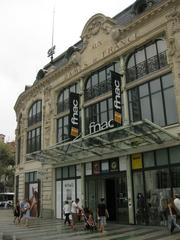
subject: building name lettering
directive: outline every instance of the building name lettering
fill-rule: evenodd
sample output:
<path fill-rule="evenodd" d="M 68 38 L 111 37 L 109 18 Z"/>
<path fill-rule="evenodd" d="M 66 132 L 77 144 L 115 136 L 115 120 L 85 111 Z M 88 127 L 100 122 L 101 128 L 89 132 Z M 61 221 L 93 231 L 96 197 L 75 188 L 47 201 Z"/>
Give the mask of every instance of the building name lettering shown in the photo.
<path fill-rule="evenodd" d="M 114 120 L 112 119 L 108 121 L 105 121 L 102 123 L 91 122 L 89 125 L 89 133 L 92 134 L 106 129 L 114 127 Z"/>
<path fill-rule="evenodd" d="M 92 44 L 92 49 L 96 49 L 101 46 L 102 46 L 102 41 L 98 41 Z"/>
<path fill-rule="evenodd" d="M 66 80 L 67 80 L 79 73 L 86 68 L 91 65 L 96 63 L 98 61 L 114 53 L 120 49 L 127 45 L 127 47 L 129 43 L 135 41 L 137 37 L 136 34 L 137 33 L 134 33 L 126 38 L 119 41 L 116 45 L 108 47 L 108 48 L 101 52 L 102 53 L 95 56 L 91 61 L 91 62 L 85 64 L 81 66 L 75 67 L 71 70 L 67 71 L 64 77 L 65 79 Z M 98 41 L 92 45 L 92 49 L 96 49 L 104 44 L 100 41 Z M 99 57 L 97 56 L 99 55 Z"/>

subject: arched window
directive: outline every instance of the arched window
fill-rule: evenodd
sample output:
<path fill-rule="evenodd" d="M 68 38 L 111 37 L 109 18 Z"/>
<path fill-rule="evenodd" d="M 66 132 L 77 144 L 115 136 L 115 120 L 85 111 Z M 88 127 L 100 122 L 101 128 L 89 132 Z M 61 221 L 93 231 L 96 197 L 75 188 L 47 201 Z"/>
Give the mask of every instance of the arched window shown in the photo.
<path fill-rule="evenodd" d="M 156 39 L 155 41 L 148 44 L 138 49 L 133 52 L 128 59 L 126 66 L 126 79 L 127 83 L 128 83 L 135 80 L 140 78 L 147 74 L 148 74 L 164 67 L 167 65 L 167 61 L 166 52 L 167 47 L 165 41 L 162 39 Z"/>
<path fill-rule="evenodd" d="M 29 153 L 40 150 L 41 148 L 41 129 L 42 111 L 42 102 L 43 101 L 39 100 L 35 102 L 34 102 L 30 108 L 28 115 L 28 127 L 30 127 L 30 128 L 27 133 L 27 153 Z"/>
<path fill-rule="evenodd" d="M 85 100 L 88 100 L 103 94 L 111 90 L 111 86 L 110 71 L 120 72 L 119 71 L 119 62 L 114 62 L 114 63 L 103 68 L 97 71 L 90 76 L 87 80 L 85 86 Z"/>
<path fill-rule="evenodd" d="M 43 101 L 39 100 L 34 103 L 32 105 L 29 111 L 28 118 L 28 126 L 31 126 L 35 124 L 36 123 L 40 122 L 42 119 L 42 102 Z"/>
<path fill-rule="evenodd" d="M 63 89 L 58 96 L 57 101 L 57 113 L 60 113 L 65 112 L 69 110 L 69 97 L 71 92 L 78 93 L 80 92 L 80 87 L 79 82 L 69 86 L 65 89 Z M 57 119 L 57 142 L 61 142 L 69 139 L 69 113 L 64 113 L 64 116 L 61 117 Z M 80 114 L 79 115 L 80 117 Z"/>
<path fill-rule="evenodd" d="M 79 83 L 77 83 L 73 85 L 68 87 L 59 93 L 61 94 L 58 95 L 57 104 L 57 113 L 63 112 L 69 109 L 69 96 L 70 92 L 80 93 L 79 92 Z"/>

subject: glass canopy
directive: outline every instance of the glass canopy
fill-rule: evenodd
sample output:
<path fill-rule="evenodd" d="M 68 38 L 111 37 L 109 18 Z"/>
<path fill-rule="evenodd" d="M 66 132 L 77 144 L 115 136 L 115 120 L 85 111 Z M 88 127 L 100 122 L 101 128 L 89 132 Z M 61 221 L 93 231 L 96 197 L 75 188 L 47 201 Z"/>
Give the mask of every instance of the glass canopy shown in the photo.
<path fill-rule="evenodd" d="M 31 154 L 27 154 L 27 158 L 37 160 L 49 164 L 59 164 L 64 162 L 66 164 L 82 162 L 87 162 L 88 160 L 99 159 L 107 155 L 111 156 L 112 153 L 117 153 L 118 156 L 125 155 L 156 149 L 158 147 L 171 146 L 180 143 L 180 138 L 176 136 L 171 134 L 167 131 L 157 125 L 156 125 L 148 120 L 144 120 L 132 124 L 116 128 L 111 129 L 94 134 L 83 136 L 85 137 L 80 137 L 70 142 L 59 143 L 46 149 Z"/>

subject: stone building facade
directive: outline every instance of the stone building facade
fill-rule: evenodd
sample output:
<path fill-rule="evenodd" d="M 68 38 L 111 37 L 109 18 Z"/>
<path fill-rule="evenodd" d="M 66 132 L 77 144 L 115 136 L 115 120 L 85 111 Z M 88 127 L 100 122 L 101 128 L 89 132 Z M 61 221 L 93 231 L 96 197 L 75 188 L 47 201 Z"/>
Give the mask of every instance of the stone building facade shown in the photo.
<path fill-rule="evenodd" d="M 71 201 L 77 197 L 81 199 L 81 205 L 90 207 L 96 215 L 96 207 L 100 197 L 104 197 L 110 213 L 110 220 L 125 223 L 148 224 L 160 224 L 165 218 L 158 213 L 163 200 L 167 201 L 174 193 L 180 193 L 179 175 L 180 171 L 180 141 L 179 137 L 180 131 L 180 32 L 180 4 L 178 0 L 155 0 L 151 1 L 137 1 L 122 12 L 112 18 L 99 14 L 93 15 L 82 29 L 81 40 L 48 64 L 40 70 L 35 81 L 31 87 L 26 87 L 25 91 L 17 98 L 15 109 L 17 118 L 16 141 L 17 150 L 16 159 L 16 198 L 32 198 L 34 191 L 38 192 L 38 212 L 41 216 L 63 218 L 62 206 L 65 200 Z M 76 121 L 78 128 L 73 128 L 74 134 L 70 130 L 71 110 Z M 79 100 L 73 100 L 74 108 L 69 103 L 72 91 Z M 115 79 L 115 89 L 112 83 Z M 119 113 L 115 107 L 120 108 Z"/>

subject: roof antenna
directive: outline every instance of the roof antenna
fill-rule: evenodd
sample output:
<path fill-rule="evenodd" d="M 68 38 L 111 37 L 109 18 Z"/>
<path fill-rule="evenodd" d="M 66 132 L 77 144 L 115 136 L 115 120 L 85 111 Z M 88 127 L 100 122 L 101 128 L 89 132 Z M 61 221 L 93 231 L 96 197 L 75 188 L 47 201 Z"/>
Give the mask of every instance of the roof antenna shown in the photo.
<path fill-rule="evenodd" d="M 47 56 L 51 58 L 51 64 L 53 61 L 53 56 L 55 53 L 55 48 L 56 46 L 54 44 L 54 25 L 55 11 L 55 4 L 53 10 L 53 15 L 52 30 L 52 47 L 48 50 L 47 54 L 49 55 Z"/>

